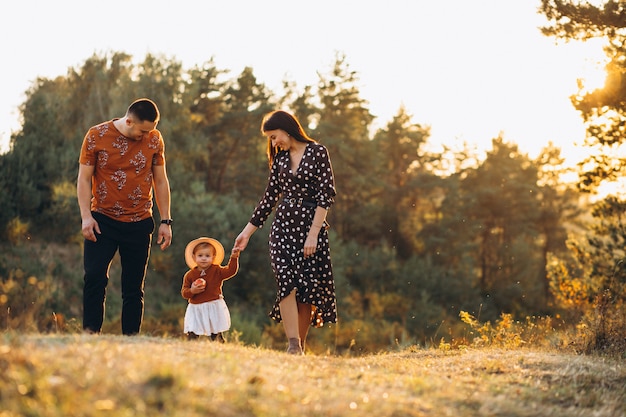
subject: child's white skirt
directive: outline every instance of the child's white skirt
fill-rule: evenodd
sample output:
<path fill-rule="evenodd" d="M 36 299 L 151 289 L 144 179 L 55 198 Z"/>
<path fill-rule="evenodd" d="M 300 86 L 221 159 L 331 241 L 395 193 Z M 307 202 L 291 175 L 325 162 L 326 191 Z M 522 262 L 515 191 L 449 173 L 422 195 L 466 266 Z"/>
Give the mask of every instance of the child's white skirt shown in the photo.
<path fill-rule="evenodd" d="M 229 330 L 231 323 L 230 313 L 224 299 L 220 299 L 198 304 L 193 304 L 189 303 L 187 307 L 184 319 L 184 333 L 194 332 L 197 335 L 204 335 L 208 336 Z"/>

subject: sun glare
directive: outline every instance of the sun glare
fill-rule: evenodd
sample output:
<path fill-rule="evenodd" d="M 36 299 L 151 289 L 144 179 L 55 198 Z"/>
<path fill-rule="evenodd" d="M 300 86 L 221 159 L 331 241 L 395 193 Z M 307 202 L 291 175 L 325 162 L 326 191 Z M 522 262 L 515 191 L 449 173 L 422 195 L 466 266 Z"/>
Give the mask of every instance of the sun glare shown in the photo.
<path fill-rule="evenodd" d="M 606 81 L 606 71 L 607 57 L 602 49 L 604 45 L 604 40 L 595 39 L 589 41 L 571 45 L 574 52 L 585 58 L 578 66 L 572 69 L 572 74 L 576 79 L 580 93 L 587 93 L 603 87 Z"/>
<path fill-rule="evenodd" d="M 581 73 L 584 75 L 576 79 L 577 85 L 578 83 L 579 93 L 584 94 L 589 93 L 603 87 L 606 81 L 606 71 L 603 66 L 602 68 L 594 67 L 593 68 L 583 67 Z"/>

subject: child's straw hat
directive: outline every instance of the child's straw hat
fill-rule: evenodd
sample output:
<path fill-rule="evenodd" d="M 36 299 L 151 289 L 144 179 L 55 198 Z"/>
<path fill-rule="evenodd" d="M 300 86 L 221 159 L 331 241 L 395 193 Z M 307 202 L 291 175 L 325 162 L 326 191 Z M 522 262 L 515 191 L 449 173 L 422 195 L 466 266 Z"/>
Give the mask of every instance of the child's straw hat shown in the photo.
<path fill-rule="evenodd" d="M 221 243 L 215 239 L 207 237 L 200 237 L 189 242 L 185 250 L 185 260 L 189 268 L 192 269 L 196 267 L 197 265 L 194 259 L 193 254 L 194 249 L 198 244 L 203 243 L 208 243 L 215 248 L 215 255 L 212 263 L 215 265 L 221 265 L 225 255 L 224 249 Z"/>

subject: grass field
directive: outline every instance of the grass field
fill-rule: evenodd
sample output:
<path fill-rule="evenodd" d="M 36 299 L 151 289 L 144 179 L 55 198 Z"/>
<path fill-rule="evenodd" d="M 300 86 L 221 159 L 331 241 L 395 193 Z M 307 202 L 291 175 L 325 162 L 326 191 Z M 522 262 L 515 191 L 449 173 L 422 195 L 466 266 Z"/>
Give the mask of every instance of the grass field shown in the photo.
<path fill-rule="evenodd" d="M 357 357 L 328 356 L 312 354 L 296 357 L 281 352 L 229 343 L 221 344 L 203 340 L 189 341 L 175 338 L 131 337 L 104 335 L 26 335 L 3 333 L 0 339 L 0 416 L 272 416 L 391 416 L 482 416 L 602 416 L 621 417 L 626 415 L 626 363 L 621 360 L 543 350 L 465 349 L 461 350 L 413 349 L 390 353 Z"/>

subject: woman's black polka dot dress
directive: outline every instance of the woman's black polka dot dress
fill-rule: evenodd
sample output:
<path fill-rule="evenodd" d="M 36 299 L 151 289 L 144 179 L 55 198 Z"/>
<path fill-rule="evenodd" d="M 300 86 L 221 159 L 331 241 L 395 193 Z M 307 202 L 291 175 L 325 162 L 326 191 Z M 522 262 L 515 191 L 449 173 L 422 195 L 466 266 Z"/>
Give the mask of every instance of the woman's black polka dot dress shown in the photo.
<path fill-rule="evenodd" d="M 337 319 L 335 289 L 331 263 L 327 225 L 319 233 L 316 254 L 305 260 L 303 256 L 304 243 L 313 220 L 316 205 L 329 209 L 336 195 L 332 168 L 327 149 L 317 142 L 309 142 L 295 174 L 291 171 L 289 151 L 278 151 L 271 169 L 267 187 L 263 197 L 257 206 L 249 223 L 260 228 L 276 206 L 276 210 L 269 237 L 269 245 L 271 264 L 277 283 L 277 295 L 275 304 L 269 316 L 278 322 L 282 321 L 278 303 L 296 288 L 297 302 L 311 304 L 316 307 L 312 325 L 318 327 L 326 323 L 334 323 Z"/>

